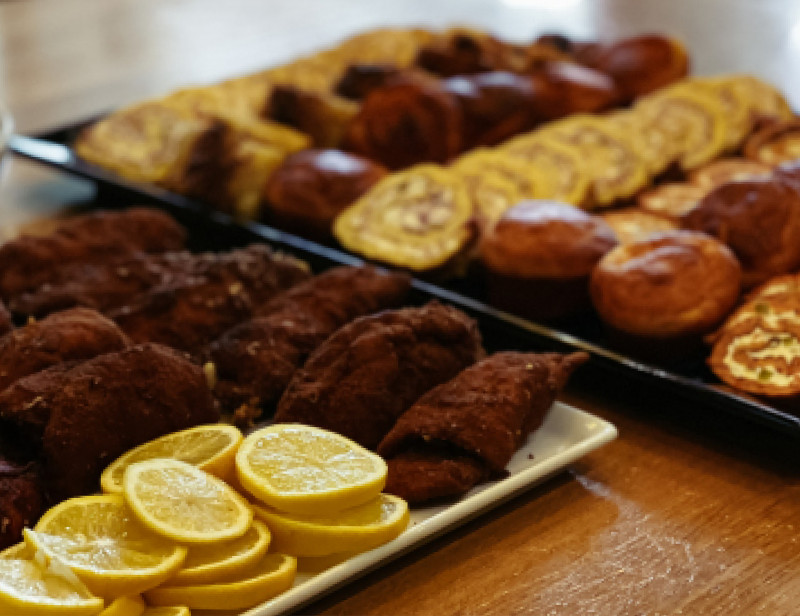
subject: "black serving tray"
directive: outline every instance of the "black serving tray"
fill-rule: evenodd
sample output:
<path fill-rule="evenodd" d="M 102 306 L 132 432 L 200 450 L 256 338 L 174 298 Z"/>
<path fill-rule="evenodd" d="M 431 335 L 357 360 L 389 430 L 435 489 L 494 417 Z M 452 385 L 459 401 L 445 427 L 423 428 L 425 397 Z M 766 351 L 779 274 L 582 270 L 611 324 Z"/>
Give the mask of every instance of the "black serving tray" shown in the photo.
<path fill-rule="evenodd" d="M 414 280 L 414 301 L 420 303 L 435 298 L 460 307 L 478 321 L 488 350 L 514 349 L 563 351 L 584 350 L 592 355 L 591 370 L 600 373 L 602 381 L 612 387 L 625 386 L 626 378 L 640 381 L 653 395 L 664 394 L 674 396 L 706 415 L 730 416 L 800 439 L 800 416 L 788 412 L 722 388 L 700 356 L 668 369 L 635 359 L 613 350 L 604 338 L 603 330 L 595 317 L 589 316 L 557 328 L 543 325 L 500 311 L 482 302 L 482 288 L 474 279 L 466 279 L 441 286 L 420 280 Z M 166 210 L 191 230 L 190 248 L 197 250 L 218 250 L 260 241 L 303 258 L 317 271 L 336 265 L 363 263 L 362 259 L 330 246 L 325 246 L 260 223 L 239 221 L 204 204 L 154 186 L 131 182 L 78 158 L 70 146 L 77 131 L 89 122 L 83 122 L 37 137 L 12 136 L 10 150 L 18 155 L 93 181 L 104 206 L 148 203 Z"/>

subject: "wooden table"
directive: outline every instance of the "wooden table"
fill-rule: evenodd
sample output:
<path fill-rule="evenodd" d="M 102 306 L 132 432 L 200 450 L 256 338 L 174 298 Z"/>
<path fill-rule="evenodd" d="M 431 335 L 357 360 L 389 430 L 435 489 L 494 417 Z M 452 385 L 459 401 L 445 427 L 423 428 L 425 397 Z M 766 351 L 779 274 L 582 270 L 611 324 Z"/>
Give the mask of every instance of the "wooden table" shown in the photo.
<path fill-rule="evenodd" d="M 309 614 L 452 615 L 481 614 L 596 615 L 786 615 L 799 613 L 800 579 L 800 482 L 798 476 L 800 445 L 746 423 L 723 419 L 695 403 L 632 383 L 582 377 L 563 398 L 616 423 L 620 439 L 584 459 L 554 479 L 302 610 Z M 228 0 L 223 3 L 210 0 L 28 0 L 0 4 L 0 91 L 15 114 L 19 132 L 34 133 L 189 83 L 206 83 L 260 68 L 324 46 L 360 29 L 382 25 L 476 23 L 510 38 L 525 39 L 549 29 L 580 37 L 610 37 L 650 30 L 674 33 L 691 48 L 697 73 L 752 71 L 780 85 L 800 108 L 800 5 L 790 0 L 452 0 L 413 0 L 391 3 L 350 0 Z M 10 160 L 0 194 L 0 214 L 10 235 L 19 224 L 51 214 L 70 202 L 91 196 L 92 186 L 19 160 Z"/>

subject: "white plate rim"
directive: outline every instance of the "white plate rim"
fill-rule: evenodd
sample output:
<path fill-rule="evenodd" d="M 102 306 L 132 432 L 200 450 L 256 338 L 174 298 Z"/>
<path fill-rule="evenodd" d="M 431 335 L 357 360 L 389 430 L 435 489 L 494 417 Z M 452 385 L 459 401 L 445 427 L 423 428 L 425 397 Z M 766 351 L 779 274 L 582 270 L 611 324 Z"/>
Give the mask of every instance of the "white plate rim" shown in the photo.
<path fill-rule="evenodd" d="M 412 510 L 412 523 L 400 537 L 384 545 L 353 557 L 326 570 L 298 582 L 289 590 L 266 602 L 242 612 L 240 616 L 277 616 L 290 613 L 357 579 L 489 510 L 548 479 L 582 457 L 615 439 L 618 434 L 616 427 L 608 421 L 557 400 L 551 408 L 543 426 L 531 435 L 526 443 L 517 452 L 509 464 L 510 474 L 505 478 L 480 485 L 452 504 Z M 548 434 L 548 426 L 565 422 L 578 427 L 565 436 L 560 451 L 541 457 L 536 457 L 537 439 Z M 565 442 L 569 436 L 573 442 Z M 213 613 L 201 611 L 197 614 Z M 558 433 L 552 437 L 558 440 Z"/>

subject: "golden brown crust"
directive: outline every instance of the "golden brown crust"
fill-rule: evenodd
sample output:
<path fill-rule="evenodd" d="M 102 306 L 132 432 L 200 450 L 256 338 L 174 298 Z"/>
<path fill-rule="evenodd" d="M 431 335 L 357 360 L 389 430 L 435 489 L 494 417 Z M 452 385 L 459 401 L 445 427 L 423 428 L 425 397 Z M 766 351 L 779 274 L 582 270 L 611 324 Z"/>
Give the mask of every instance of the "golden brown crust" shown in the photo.
<path fill-rule="evenodd" d="M 44 319 L 30 323 L 7 334 L 0 339 L 0 392 L 18 379 L 62 362 L 88 359 L 101 354 L 120 350 L 129 344 L 126 336 L 113 322 L 93 310 L 82 308 L 75 308 L 54 314 Z"/>
<path fill-rule="evenodd" d="M 690 182 L 695 185 L 708 191 L 725 183 L 767 177 L 771 174 L 773 168 L 762 163 L 742 158 L 726 158 L 714 162 L 692 171 L 689 175 Z"/>
<path fill-rule="evenodd" d="M 640 194 L 637 199 L 637 203 L 641 209 L 652 214 L 661 216 L 678 224 L 682 217 L 695 208 L 707 193 L 707 190 L 696 185 L 682 182 L 673 182 L 659 185 Z"/>
<path fill-rule="evenodd" d="M 746 288 L 752 287 L 775 275 L 791 271 L 800 266 L 800 195 L 781 183 L 768 180 L 750 180 L 725 184 L 713 190 L 682 220 L 685 227 L 713 235 L 730 246 L 741 263 L 743 270 L 743 282 Z"/>
<path fill-rule="evenodd" d="M 600 215 L 613 230 L 620 244 L 628 243 L 648 238 L 654 235 L 678 229 L 677 223 L 667 218 L 651 213 L 646 210 L 635 207 L 628 207 L 601 213 Z"/>
<path fill-rule="evenodd" d="M 274 421 L 307 423 L 338 432 L 369 448 L 375 448 L 401 414 L 423 394 L 435 386 L 450 379 L 484 355 L 477 324 L 459 310 L 433 302 L 422 307 L 391 310 L 360 318 L 341 328 L 323 343 L 293 377 L 278 406 Z"/>
<path fill-rule="evenodd" d="M 482 241 L 480 249 L 482 262 L 492 272 L 524 278 L 570 278 L 587 276 L 601 257 L 617 244 L 616 238 L 611 228 L 602 220 L 570 205 L 546 201 L 524 201 L 506 211 L 495 226 Z"/>
<path fill-rule="evenodd" d="M 793 161 L 800 158 L 800 119 L 769 123 L 752 134 L 746 141 L 744 147 L 744 156 L 750 159 L 771 166 Z"/>
<path fill-rule="evenodd" d="M 269 218 L 283 227 L 304 232 L 317 237 L 330 237 L 332 223 L 336 216 L 359 198 L 386 174 L 386 169 L 374 162 L 356 155 L 333 149 L 309 149 L 288 156 L 269 179 L 265 189 L 265 198 L 268 204 Z"/>
<path fill-rule="evenodd" d="M 600 260 L 592 275 L 590 288 L 593 304 L 603 320 L 616 329 L 631 334 L 660 339 L 709 331 L 727 315 L 739 297 L 741 274 L 740 266 L 730 250 L 718 241 L 704 234 L 687 231 L 673 231 L 645 240 L 617 247 Z"/>

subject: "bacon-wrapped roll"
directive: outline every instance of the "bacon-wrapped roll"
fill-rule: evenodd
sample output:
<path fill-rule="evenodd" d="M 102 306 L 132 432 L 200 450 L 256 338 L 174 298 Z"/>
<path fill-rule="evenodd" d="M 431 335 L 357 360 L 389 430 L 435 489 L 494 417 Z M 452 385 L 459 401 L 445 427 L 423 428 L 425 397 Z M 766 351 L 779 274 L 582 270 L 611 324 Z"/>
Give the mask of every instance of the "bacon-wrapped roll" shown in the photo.
<path fill-rule="evenodd" d="M 541 425 L 548 410 L 576 367 L 589 358 L 584 352 L 567 355 L 503 352 L 491 356 L 466 369 L 453 379 L 428 392 L 403 414 L 378 447 L 378 453 L 387 459 L 389 470 L 385 491 L 400 496 L 412 504 L 461 495 L 481 480 L 502 474 L 511 457 L 531 433 Z"/>
<path fill-rule="evenodd" d="M 415 80 L 396 82 L 374 90 L 366 97 L 358 113 L 349 124 L 344 142 L 345 148 L 375 160 L 392 169 L 400 169 L 416 163 L 427 162 L 445 163 L 461 151 L 464 145 L 462 112 L 457 99 L 438 82 L 431 80 Z"/>
<path fill-rule="evenodd" d="M 461 180 L 454 174 L 439 166 L 426 164 L 412 167 L 405 171 L 389 175 L 378 183 L 355 203 L 338 216 L 334 224 L 334 234 L 344 247 L 366 257 L 420 272 L 447 269 L 458 264 L 476 238 L 477 226 L 469 193 Z"/>
<path fill-rule="evenodd" d="M 433 302 L 425 306 L 384 311 L 375 315 L 362 317 L 341 328 L 323 343 L 294 375 L 278 405 L 275 422 L 304 423 L 338 432 L 368 448 L 375 448 L 400 415 L 428 390 L 450 379 L 484 355 L 476 323 L 459 310 Z"/>

